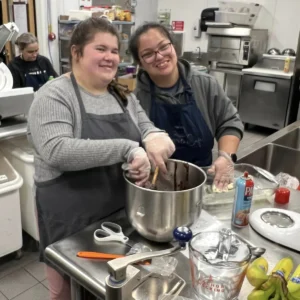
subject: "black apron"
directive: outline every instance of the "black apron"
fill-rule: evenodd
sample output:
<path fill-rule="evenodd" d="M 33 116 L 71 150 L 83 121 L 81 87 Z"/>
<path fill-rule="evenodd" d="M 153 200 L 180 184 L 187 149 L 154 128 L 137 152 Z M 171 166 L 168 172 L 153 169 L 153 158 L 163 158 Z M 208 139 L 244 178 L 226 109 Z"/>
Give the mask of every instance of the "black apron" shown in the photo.
<path fill-rule="evenodd" d="M 176 150 L 172 157 L 173 158 L 189 162 L 200 166 L 210 166 L 212 162 L 212 149 L 214 145 L 214 138 L 196 103 L 192 90 L 180 71 L 180 79 L 183 83 L 186 102 L 185 104 L 170 104 L 158 102 L 156 99 L 154 83 L 151 80 L 151 105 L 150 118 L 157 127 L 166 131 L 176 146 Z"/>
<path fill-rule="evenodd" d="M 87 226 L 117 211 L 125 206 L 125 183 L 121 166 L 122 163 L 113 165 L 93 168 L 81 171 L 65 172 L 59 177 L 49 181 L 40 183 L 36 183 L 36 200 L 38 216 L 38 221 L 40 237 L 40 260 L 57 269 L 45 258 L 44 251 L 47 246 L 57 241 L 65 238 L 83 229 Z M 90 114 L 86 113 L 79 89 L 74 76 L 71 73 L 71 79 L 80 107 L 82 122 L 82 126 L 81 139 L 88 139 L 100 140 L 109 139 L 127 139 L 138 142 L 141 142 L 141 135 L 139 130 L 131 118 L 128 111 L 122 103 L 118 96 L 113 95 L 119 103 L 122 108 L 123 112 L 119 114 L 103 115 Z M 82 158 L 84 161 L 84 154 Z"/>
<path fill-rule="evenodd" d="M 39 57 L 37 57 L 36 61 L 32 62 L 25 62 L 24 60 L 25 67 L 24 65 L 25 71 L 24 69 L 25 83 L 25 87 L 33 87 L 34 91 L 38 91 L 40 87 L 42 87 L 49 79 L 49 75 L 48 75 L 46 70 L 41 67 L 39 63 Z"/>
<path fill-rule="evenodd" d="M 44 71 L 40 70 L 36 70 L 34 71 L 26 72 L 25 75 L 25 87 L 33 87 L 34 91 L 38 91 L 40 87 L 41 87 L 49 80 L 46 78 L 47 76 L 48 75 L 42 72 Z"/>

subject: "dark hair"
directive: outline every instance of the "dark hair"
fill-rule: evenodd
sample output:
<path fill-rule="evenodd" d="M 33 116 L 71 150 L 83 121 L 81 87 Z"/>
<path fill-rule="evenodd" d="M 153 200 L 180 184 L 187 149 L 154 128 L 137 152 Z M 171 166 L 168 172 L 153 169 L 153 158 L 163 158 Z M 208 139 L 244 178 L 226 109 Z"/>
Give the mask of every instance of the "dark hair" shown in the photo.
<path fill-rule="evenodd" d="M 154 22 L 150 22 L 142 25 L 138 27 L 131 37 L 129 44 L 129 50 L 132 56 L 136 63 L 140 63 L 139 54 L 138 56 L 139 42 L 140 36 L 145 33 L 152 29 L 156 29 L 157 30 L 164 36 L 168 39 L 169 39 L 172 44 L 174 44 L 174 40 L 170 31 L 163 25 L 159 23 Z"/>
<path fill-rule="evenodd" d="M 28 45 L 39 42 L 38 41 L 37 38 L 31 33 L 24 33 L 20 35 L 15 42 L 15 43 L 19 48 L 21 51 L 25 49 Z"/>
<path fill-rule="evenodd" d="M 100 32 L 106 33 L 110 33 L 112 35 L 117 37 L 118 43 L 118 47 L 120 50 L 120 38 L 118 30 L 115 28 L 109 20 L 101 18 L 89 18 L 83 21 L 82 21 L 76 25 L 72 33 L 69 45 L 69 49 L 70 57 L 69 57 L 71 68 L 72 66 L 72 54 L 71 50 L 72 46 L 76 46 L 76 52 L 79 57 L 83 55 L 84 48 L 88 43 L 92 41 L 95 35 Z M 127 104 L 127 99 L 126 95 L 131 92 L 125 87 L 119 84 L 115 80 L 111 80 L 113 81 L 108 85 L 108 91 L 114 95 L 119 97 L 126 106 Z"/>

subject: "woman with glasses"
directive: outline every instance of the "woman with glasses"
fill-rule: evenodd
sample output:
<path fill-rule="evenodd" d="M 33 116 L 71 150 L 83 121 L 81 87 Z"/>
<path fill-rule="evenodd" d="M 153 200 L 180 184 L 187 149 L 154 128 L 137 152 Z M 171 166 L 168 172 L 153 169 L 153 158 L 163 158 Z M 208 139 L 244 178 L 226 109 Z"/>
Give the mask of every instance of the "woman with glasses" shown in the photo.
<path fill-rule="evenodd" d="M 236 152 L 243 134 L 243 125 L 235 108 L 214 77 L 192 69 L 188 62 L 177 57 L 171 34 L 163 25 L 156 23 L 147 23 L 137 28 L 130 41 L 129 48 L 134 59 L 141 67 L 137 77 L 137 88 L 135 92 L 143 108 L 157 127 L 167 131 L 175 144 L 176 148 L 173 158 L 179 159 L 193 163 L 199 166 L 211 166 L 209 172 L 215 174 L 215 184 L 217 189 L 225 190 L 232 179 L 233 171 L 233 164 L 236 160 Z M 219 157 L 212 163 L 212 151 L 215 138 L 218 143 Z"/>

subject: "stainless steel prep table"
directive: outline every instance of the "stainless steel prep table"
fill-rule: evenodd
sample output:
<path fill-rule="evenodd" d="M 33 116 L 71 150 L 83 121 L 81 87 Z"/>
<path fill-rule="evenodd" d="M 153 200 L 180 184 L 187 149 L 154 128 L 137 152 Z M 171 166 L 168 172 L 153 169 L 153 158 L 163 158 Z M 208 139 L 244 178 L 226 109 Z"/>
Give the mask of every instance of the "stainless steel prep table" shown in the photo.
<path fill-rule="evenodd" d="M 72 278 L 72 300 L 77 300 L 81 299 L 81 286 L 85 288 L 101 299 L 105 299 L 105 277 L 108 275 L 106 266 L 106 262 L 87 259 L 77 258 L 76 253 L 80 251 L 92 251 L 116 253 L 120 254 L 125 253 L 129 250 L 128 246 L 116 243 L 108 244 L 105 246 L 96 245 L 93 240 L 93 233 L 95 229 L 99 228 L 101 222 L 97 222 L 84 230 L 70 237 L 56 243 L 48 247 L 47 255 L 50 260 L 59 267 Z M 269 262 L 270 268 L 273 268 L 278 260 L 289 255 L 294 259 L 295 265 L 300 264 L 300 255 L 296 252 L 272 243 L 259 235 L 249 226 L 243 229 L 232 228 L 234 231 L 253 244 L 267 249 L 265 256 Z M 149 242 L 144 239 L 131 229 L 123 212 L 118 215 L 113 215 L 109 220 L 114 221 L 122 226 L 125 234 L 129 236 L 131 241 L 136 242 L 141 242 L 149 245 L 154 249 L 158 250 L 170 247 L 170 244 L 157 244 Z M 178 265 L 176 270 L 177 274 L 186 280 L 187 284 L 181 295 L 195 299 L 192 287 L 188 259 L 181 253 L 176 255 L 178 261 Z M 289 209 L 295 211 L 300 212 L 300 192 L 292 191 L 289 205 Z M 239 299 L 246 299 L 252 288 L 245 279 L 245 281 Z M 223 222 L 224 226 L 230 227 L 230 215 L 227 222 Z M 253 210 L 261 207 L 254 204 Z"/>
<path fill-rule="evenodd" d="M 2 139 L 11 138 L 17 136 L 26 135 L 27 127 L 27 120 L 25 117 L 17 116 L 19 117 L 14 117 L 2 120 L 1 122 L 0 129 L 0 140 Z"/>

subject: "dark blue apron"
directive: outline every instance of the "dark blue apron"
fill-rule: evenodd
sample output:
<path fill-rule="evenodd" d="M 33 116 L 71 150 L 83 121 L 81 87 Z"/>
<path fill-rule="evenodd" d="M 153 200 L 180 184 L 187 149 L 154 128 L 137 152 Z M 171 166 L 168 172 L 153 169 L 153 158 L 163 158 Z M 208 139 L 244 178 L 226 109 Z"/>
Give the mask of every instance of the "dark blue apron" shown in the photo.
<path fill-rule="evenodd" d="M 173 158 L 189 162 L 201 166 L 209 166 L 212 162 L 212 149 L 214 145 L 214 138 L 201 113 L 197 105 L 191 88 L 181 73 L 180 75 L 180 79 L 183 83 L 186 102 L 185 104 L 170 104 L 158 102 L 156 99 L 154 83 L 151 80 L 151 104 L 150 119 L 154 122 L 155 126 L 166 131 L 176 146 L 176 150 L 172 157 Z"/>

